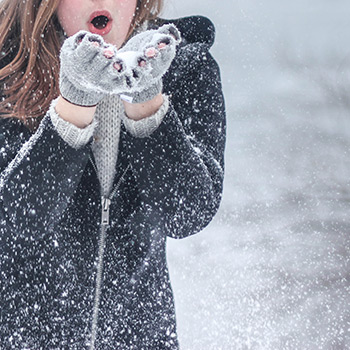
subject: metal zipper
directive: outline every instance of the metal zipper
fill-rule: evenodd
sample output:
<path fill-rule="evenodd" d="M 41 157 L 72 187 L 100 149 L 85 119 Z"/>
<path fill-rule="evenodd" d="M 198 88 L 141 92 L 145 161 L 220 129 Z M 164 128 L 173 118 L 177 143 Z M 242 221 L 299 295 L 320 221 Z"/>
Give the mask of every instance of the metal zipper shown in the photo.
<path fill-rule="evenodd" d="M 98 257 L 97 274 L 96 278 L 95 297 L 94 302 L 91 335 L 90 350 L 95 350 L 95 344 L 97 331 L 97 327 L 99 307 L 101 290 L 102 281 L 103 263 L 105 244 L 107 227 L 109 225 L 110 213 L 110 207 L 111 201 L 117 192 L 121 184 L 126 173 L 132 165 L 128 164 L 127 168 L 125 170 L 108 198 L 104 196 L 101 197 L 101 203 L 102 207 L 101 214 L 101 224 L 99 244 Z M 98 178 L 98 171 L 96 165 L 90 155 L 89 157 Z"/>
<path fill-rule="evenodd" d="M 97 331 L 98 314 L 99 308 L 101 289 L 102 280 L 103 258 L 105 246 L 106 230 L 107 225 L 101 225 L 101 231 L 99 243 L 98 263 L 97 270 L 96 283 L 95 292 L 95 296 L 93 310 L 92 324 L 91 333 L 91 337 L 90 350 L 95 350 L 95 343 Z"/>
<path fill-rule="evenodd" d="M 130 162 L 119 179 L 117 183 L 110 194 L 108 198 L 104 196 L 101 196 L 102 209 L 101 216 L 101 224 L 104 225 L 109 225 L 109 208 L 112 200 L 119 188 L 127 171 L 131 168 Z M 89 159 L 92 164 L 98 179 L 98 170 L 96 165 L 94 161 L 91 156 L 92 155 L 89 155 Z"/>
<path fill-rule="evenodd" d="M 111 200 L 108 198 L 102 196 L 101 199 L 102 210 L 101 217 L 101 225 L 109 225 L 109 217 Z"/>

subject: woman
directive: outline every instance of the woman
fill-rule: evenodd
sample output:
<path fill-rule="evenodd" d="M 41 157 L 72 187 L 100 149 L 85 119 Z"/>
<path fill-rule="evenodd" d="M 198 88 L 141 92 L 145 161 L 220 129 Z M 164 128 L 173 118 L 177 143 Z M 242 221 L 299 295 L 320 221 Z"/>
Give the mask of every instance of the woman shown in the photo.
<path fill-rule="evenodd" d="M 2 96 L 0 126 L 0 267 L 1 275 L 0 296 L 2 303 L 0 322 L 1 349 L 178 349 L 173 298 L 166 261 L 166 237 L 182 238 L 199 232 L 210 222 L 218 208 L 222 193 L 225 134 L 225 113 L 218 66 L 208 51 L 214 41 L 214 28 L 210 21 L 201 17 L 191 17 L 168 21 L 158 18 L 161 1 L 141 1 L 113 0 L 99 1 L 67 0 L 3 0 L 0 5 L 0 43 L 2 55 L 0 62 L 0 76 Z"/>

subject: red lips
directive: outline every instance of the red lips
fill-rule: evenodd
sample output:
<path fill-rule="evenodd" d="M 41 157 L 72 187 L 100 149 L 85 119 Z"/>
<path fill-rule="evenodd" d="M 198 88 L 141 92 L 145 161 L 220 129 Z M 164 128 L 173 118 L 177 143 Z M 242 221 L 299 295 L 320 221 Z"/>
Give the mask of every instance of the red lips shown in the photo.
<path fill-rule="evenodd" d="M 92 33 L 97 34 L 102 36 L 107 34 L 111 31 L 112 27 L 112 22 L 113 20 L 111 15 L 108 11 L 102 10 L 100 11 L 94 11 L 90 16 L 88 24 L 89 30 Z"/>

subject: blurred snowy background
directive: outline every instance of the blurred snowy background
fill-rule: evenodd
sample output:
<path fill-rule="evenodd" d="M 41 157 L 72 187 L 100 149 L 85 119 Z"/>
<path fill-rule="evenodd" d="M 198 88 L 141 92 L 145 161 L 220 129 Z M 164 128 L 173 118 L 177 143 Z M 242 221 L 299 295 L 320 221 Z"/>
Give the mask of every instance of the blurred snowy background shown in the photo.
<path fill-rule="evenodd" d="M 182 350 L 225 350 L 248 349 L 277 350 L 350 349 L 350 32 L 350 0 L 296 0 L 292 1 L 268 0 L 264 1 L 252 0 L 166 0 L 165 18 L 196 14 L 206 15 L 214 21 L 217 29 L 217 40 L 212 52 L 221 65 L 227 108 L 228 131 L 227 135 L 225 191 L 220 211 L 208 228 L 196 236 L 180 241 L 169 240 L 168 257 L 176 301 L 179 334 Z"/>

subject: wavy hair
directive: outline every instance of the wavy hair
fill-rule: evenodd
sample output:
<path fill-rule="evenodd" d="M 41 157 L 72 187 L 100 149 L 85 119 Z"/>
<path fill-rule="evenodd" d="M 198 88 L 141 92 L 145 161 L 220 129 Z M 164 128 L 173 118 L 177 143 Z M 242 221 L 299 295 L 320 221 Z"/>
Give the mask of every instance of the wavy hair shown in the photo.
<path fill-rule="evenodd" d="M 11 117 L 20 119 L 31 129 L 36 127 L 49 108 L 51 101 L 59 95 L 59 53 L 62 40 L 63 30 L 56 15 L 56 11 L 60 0 L 0 0 L 0 117 L 6 118 Z M 141 25 L 147 20 L 151 20 L 157 18 L 163 6 L 163 0 L 137 0 L 137 4 L 134 17 L 128 35 L 129 37 L 134 29 Z"/>

